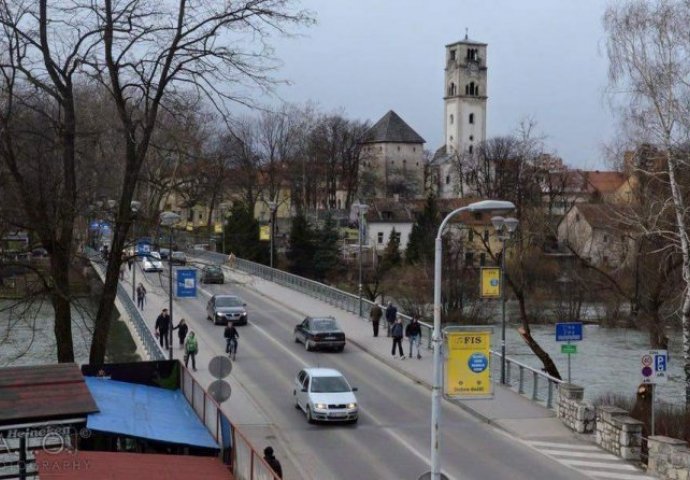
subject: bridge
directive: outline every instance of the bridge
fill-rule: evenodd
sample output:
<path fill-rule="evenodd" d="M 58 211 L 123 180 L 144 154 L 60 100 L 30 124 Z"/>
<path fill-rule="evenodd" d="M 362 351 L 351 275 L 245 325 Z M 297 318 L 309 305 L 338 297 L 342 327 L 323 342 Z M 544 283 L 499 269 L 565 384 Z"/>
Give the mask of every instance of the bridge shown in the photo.
<path fill-rule="evenodd" d="M 200 285 L 198 298 L 174 299 L 174 324 L 184 317 L 199 339 L 198 371 L 189 373 L 204 389 L 214 380 L 206 368 L 211 357 L 224 353 L 223 329 L 206 320 L 205 304 L 213 293 L 239 294 L 248 303 L 249 325 L 237 328 L 241 336 L 239 350 L 230 379 L 233 394 L 221 407 L 242 435 L 246 448 L 260 450 L 270 444 L 283 464 L 285 479 L 416 479 L 429 469 L 431 361 L 430 325 L 424 324 L 423 358 L 402 360 L 390 356 L 390 339 L 385 336 L 373 337 L 367 313 L 371 303 L 366 301 L 364 317 L 359 316 L 358 297 L 322 284 L 240 259 L 229 269 L 224 255 L 207 252 L 190 252 L 193 263 L 223 265 L 227 283 L 223 285 Z M 635 466 L 607 452 L 565 427 L 553 412 L 559 381 L 516 361 L 507 358 L 512 386 L 496 386 L 493 400 L 444 401 L 442 408 L 442 469 L 450 479 L 609 479 L 630 480 L 652 478 Z M 331 367 L 340 370 L 359 391 L 360 421 L 356 426 L 308 425 L 302 412 L 294 408 L 292 393 L 295 374 L 305 366 Z M 167 354 L 160 349 L 152 333 L 156 317 L 168 304 L 168 278 L 166 274 L 137 272 L 136 278 L 149 290 L 144 311 L 140 313 L 130 299 L 131 281 L 128 273 L 121 283 L 117 301 L 143 358 L 162 358 Z M 337 318 L 349 341 L 344 353 L 308 352 L 293 340 L 293 327 L 308 315 L 331 315 Z M 174 357 L 183 357 L 175 337 Z M 492 363 L 495 368 L 501 362 L 495 351 Z M 236 478 L 252 478 L 249 470 Z"/>

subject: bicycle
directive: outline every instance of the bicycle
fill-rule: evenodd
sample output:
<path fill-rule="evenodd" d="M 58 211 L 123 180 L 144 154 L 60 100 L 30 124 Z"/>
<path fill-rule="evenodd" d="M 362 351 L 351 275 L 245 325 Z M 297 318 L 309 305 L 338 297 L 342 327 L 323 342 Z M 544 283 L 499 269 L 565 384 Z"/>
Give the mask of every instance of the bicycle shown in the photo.
<path fill-rule="evenodd" d="M 235 338 L 229 338 L 226 342 L 226 352 L 231 359 L 234 360 L 236 359 L 236 355 L 238 346 L 238 340 Z"/>

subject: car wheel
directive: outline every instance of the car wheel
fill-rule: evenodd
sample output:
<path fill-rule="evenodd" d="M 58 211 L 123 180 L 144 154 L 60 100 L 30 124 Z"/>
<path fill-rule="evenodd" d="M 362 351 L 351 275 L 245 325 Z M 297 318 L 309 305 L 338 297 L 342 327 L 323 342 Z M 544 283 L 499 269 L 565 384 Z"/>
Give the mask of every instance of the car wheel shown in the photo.
<path fill-rule="evenodd" d="M 336 352 L 343 352 L 344 348 L 344 346 L 340 346 L 335 349 Z"/>
<path fill-rule="evenodd" d="M 309 424 L 313 424 L 314 423 L 314 419 L 312 416 L 311 408 L 308 406 L 307 405 L 306 415 L 307 421 Z"/>
<path fill-rule="evenodd" d="M 295 343 L 299 343 L 300 341 L 297 335 L 294 336 L 294 341 Z"/>
<path fill-rule="evenodd" d="M 306 351 L 310 351 L 312 350 L 312 346 L 310 341 L 309 340 L 305 340 L 304 344 L 305 348 Z"/>
<path fill-rule="evenodd" d="M 297 409 L 301 409 L 301 408 L 298 401 L 296 394 L 296 390 L 293 390 L 293 394 L 295 401 L 295 408 Z"/>

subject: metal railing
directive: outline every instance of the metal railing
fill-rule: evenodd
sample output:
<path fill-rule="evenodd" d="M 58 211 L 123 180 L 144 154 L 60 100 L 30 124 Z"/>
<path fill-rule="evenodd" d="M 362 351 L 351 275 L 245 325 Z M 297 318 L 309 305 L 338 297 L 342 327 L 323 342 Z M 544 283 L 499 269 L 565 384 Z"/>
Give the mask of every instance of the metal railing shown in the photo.
<path fill-rule="evenodd" d="M 231 267 L 256 277 L 265 279 L 325 302 L 354 314 L 359 314 L 359 300 L 358 296 L 324 284 L 264 265 L 239 258 L 235 258 Z M 562 381 L 539 370 L 506 357 L 506 382 L 513 390 L 526 397 L 553 410 L 555 404 L 558 386 Z M 227 265 L 228 256 L 217 252 L 194 250 L 193 255 L 218 265 Z M 428 349 L 432 348 L 433 325 L 426 322 L 420 322 L 422 329 L 422 342 Z M 367 317 L 374 302 L 363 298 L 363 314 Z M 492 367 L 500 366 L 501 352 L 492 351 Z M 411 321 L 411 316 L 401 313 L 397 313 L 404 323 Z M 498 378 L 499 374 L 493 377 Z"/>
<path fill-rule="evenodd" d="M 127 314 L 144 350 L 144 352 L 148 360 L 165 360 L 166 356 L 160 347 L 152 332 L 147 326 L 139 310 L 130 295 L 122 284 L 118 283 L 117 295 Z M 104 282 L 105 279 L 106 268 L 99 254 L 90 248 L 86 253 L 93 267 Z M 132 268 L 137 268 L 135 264 Z"/>

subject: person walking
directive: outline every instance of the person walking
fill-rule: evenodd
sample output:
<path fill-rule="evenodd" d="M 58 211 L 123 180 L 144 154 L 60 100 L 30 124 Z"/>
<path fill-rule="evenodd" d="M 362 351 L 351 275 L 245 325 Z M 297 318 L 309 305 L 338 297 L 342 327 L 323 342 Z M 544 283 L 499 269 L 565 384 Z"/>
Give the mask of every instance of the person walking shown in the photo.
<path fill-rule="evenodd" d="M 187 336 L 188 330 L 188 326 L 184 318 L 182 318 L 178 324 L 177 326 L 173 327 L 173 330 L 178 330 L 179 346 L 181 349 L 184 345 L 186 336 Z"/>
<path fill-rule="evenodd" d="M 185 352 L 184 359 L 185 367 L 188 367 L 188 362 L 191 357 L 192 363 L 192 367 L 193 371 L 196 371 L 195 357 L 198 352 L 198 344 L 197 340 L 193 331 L 191 331 L 185 343 Z"/>
<path fill-rule="evenodd" d="M 379 328 L 380 320 L 383 315 L 383 311 L 378 304 L 374 304 L 370 311 L 370 318 L 372 322 L 373 332 L 373 337 L 378 337 Z"/>
<path fill-rule="evenodd" d="M 155 330 L 159 338 L 160 345 L 162 348 L 169 349 L 170 347 L 169 339 L 168 335 L 171 327 L 171 319 L 167 309 L 163 309 L 160 315 L 157 317 L 155 325 Z"/>
<path fill-rule="evenodd" d="M 395 356 L 396 346 L 398 347 L 401 361 L 405 359 L 403 348 L 402 346 L 403 330 L 402 319 L 397 319 L 391 328 L 391 335 L 393 340 L 392 344 L 392 348 L 391 352 L 392 356 Z"/>
<path fill-rule="evenodd" d="M 385 312 L 385 316 L 387 323 L 387 336 L 390 337 L 391 335 L 391 330 L 396 320 L 397 316 L 397 308 L 389 301 Z"/>
<path fill-rule="evenodd" d="M 264 459 L 266 462 L 272 469 L 277 476 L 282 479 L 282 467 L 280 463 L 274 455 L 274 451 L 271 446 L 267 446 L 264 450 Z"/>
<path fill-rule="evenodd" d="M 420 349 L 421 337 L 421 326 L 416 316 L 415 316 L 405 329 L 405 334 L 409 341 L 409 357 L 413 359 L 413 352 L 415 345 L 417 350 L 417 358 L 421 359 Z"/>
<path fill-rule="evenodd" d="M 147 293 L 147 292 L 145 288 L 142 283 L 139 283 L 139 284 L 136 289 L 137 305 L 143 312 L 144 309 L 145 298 Z"/>

